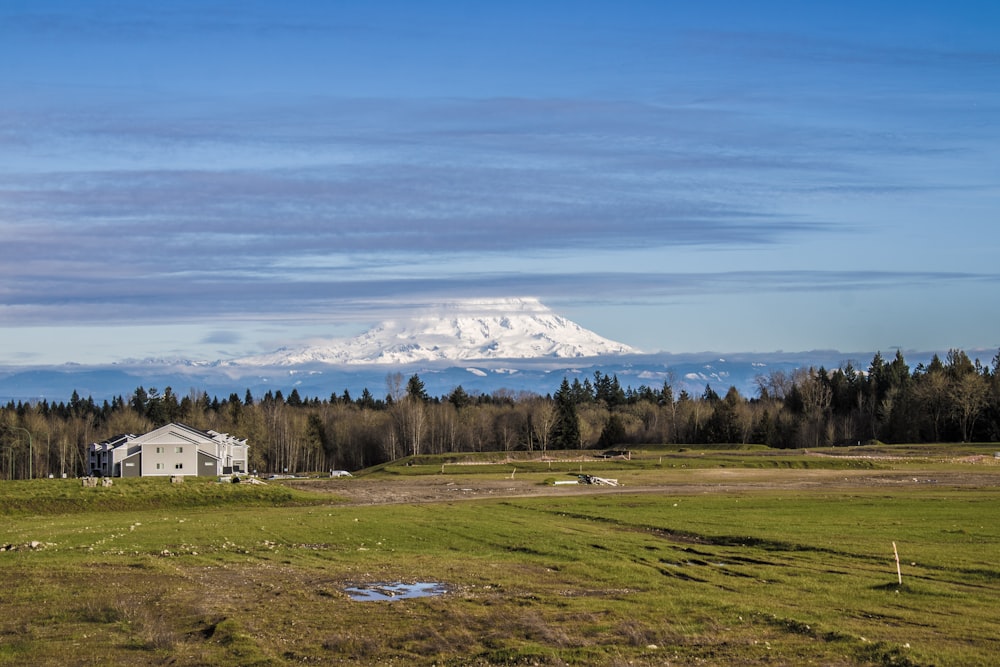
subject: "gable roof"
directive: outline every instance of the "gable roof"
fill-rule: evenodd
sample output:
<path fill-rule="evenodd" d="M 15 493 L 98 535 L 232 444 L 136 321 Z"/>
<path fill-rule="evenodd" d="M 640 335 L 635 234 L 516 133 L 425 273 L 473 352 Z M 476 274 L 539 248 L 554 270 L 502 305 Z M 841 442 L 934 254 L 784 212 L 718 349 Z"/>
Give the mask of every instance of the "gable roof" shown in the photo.
<path fill-rule="evenodd" d="M 132 448 L 150 444 L 159 444 L 180 445 L 185 443 L 201 447 L 214 447 L 220 445 L 229 447 L 236 446 L 247 446 L 247 439 L 240 439 L 225 433 L 221 433 L 211 430 L 206 432 L 183 424 L 172 422 L 139 436 L 131 434 L 120 435 L 90 446 L 96 449 L 108 451 L 122 447 Z"/>
<path fill-rule="evenodd" d="M 175 443 L 181 441 L 190 443 L 194 445 L 201 444 L 207 444 L 213 442 L 212 437 L 206 433 L 185 425 L 174 423 L 169 423 L 138 437 L 132 441 L 133 445 L 164 443 Z"/>
<path fill-rule="evenodd" d="M 93 451 L 102 451 L 107 452 L 123 446 L 127 447 L 130 442 L 134 440 L 136 436 L 132 434 L 121 434 L 123 435 L 118 435 L 99 443 L 94 443 L 90 446 Z"/>

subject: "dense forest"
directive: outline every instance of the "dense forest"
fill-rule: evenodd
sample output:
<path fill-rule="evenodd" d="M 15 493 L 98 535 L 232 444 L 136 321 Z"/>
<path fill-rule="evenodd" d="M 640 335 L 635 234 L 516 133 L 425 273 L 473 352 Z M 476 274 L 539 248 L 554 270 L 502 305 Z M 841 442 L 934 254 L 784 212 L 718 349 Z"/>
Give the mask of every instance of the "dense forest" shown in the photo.
<path fill-rule="evenodd" d="M 960 350 L 951 350 L 943 361 L 935 356 L 929 364 L 910 368 L 899 351 L 890 361 L 877 353 L 866 370 L 849 365 L 833 370 L 810 368 L 791 373 L 775 372 L 757 377 L 756 397 L 743 396 L 732 386 L 722 396 L 708 385 L 701 395 L 675 394 L 669 381 L 660 386 L 622 387 L 617 377 L 596 372 L 592 378 L 565 379 L 553 394 L 545 396 L 501 390 L 472 396 L 459 386 L 443 397 L 429 397 L 419 376 L 387 375 L 384 395 L 377 399 L 367 388 L 356 399 L 346 391 L 325 398 L 300 396 L 295 388 L 286 397 L 279 391 L 259 396 L 233 394 L 222 399 L 194 390 L 180 397 L 171 389 L 137 388 L 132 395 L 97 404 L 74 393 L 68 402 L 11 402 L 0 408 L 0 479 L 86 474 L 87 445 L 124 433 L 140 434 L 171 421 L 227 433 L 250 440 L 251 468 L 263 473 L 282 471 L 354 470 L 408 455 L 457 452 L 601 448 L 646 444 L 762 444 L 779 448 L 801 448 L 857 444 L 877 440 L 888 443 L 1000 441 L 1000 352 L 987 367 Z"/>

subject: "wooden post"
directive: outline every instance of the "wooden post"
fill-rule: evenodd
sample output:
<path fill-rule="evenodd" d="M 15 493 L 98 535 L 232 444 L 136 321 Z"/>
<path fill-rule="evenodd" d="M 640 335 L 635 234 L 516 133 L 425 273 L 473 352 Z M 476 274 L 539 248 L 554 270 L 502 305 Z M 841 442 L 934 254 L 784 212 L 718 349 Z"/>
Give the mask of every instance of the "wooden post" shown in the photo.
<path fill-rule="evenodd" d="M 895 541 L 892 542 L 895 558 L 897 570 L 898 582 L 900 586 L 902 583 L 900 564 L 898 552 Z"/>

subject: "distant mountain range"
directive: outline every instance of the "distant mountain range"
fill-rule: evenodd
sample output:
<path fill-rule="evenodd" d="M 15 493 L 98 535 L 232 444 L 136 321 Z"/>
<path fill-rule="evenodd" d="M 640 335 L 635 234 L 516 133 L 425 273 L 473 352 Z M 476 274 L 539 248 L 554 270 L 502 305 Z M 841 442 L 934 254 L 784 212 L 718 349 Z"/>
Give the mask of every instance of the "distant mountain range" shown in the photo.
<path fill-rule="evenodd" d="M 555 313 L 532 297 L 486 301 L 455 301 L 440 307 L 437 312 L 405 320 L 387 321 L 354 338 L 333 340 L 326 344 L 295 349 L 283 348 L 273 353 L 234 360 L 226 364 L 232 366 L 295 366 L 305 364 L 359 365 L 372 364 L 407 365 L 427 362 L 514 359 L 558 358 L 562 359 L 596 357 L 636 353 L 629 346 L 606 339 Z"/>
<path fill-rule="evenodd" d="M 284 348 L 269 354 L 219 361 L 145 359 L 98 366 L 75 365 L 0 368 L 0 401 L 67 400 L 73 392 L 99 401 L 132 394 L 137 387 L 171 388 L 178 396 L 197 390 L 224 398 L 236 392 L 241 398 L 248 388 L 255 396 L 280 389 L 286 396 L 294 387 L 303 397 L 341 395 L 346 390 L 357 397 L 365 387 L 375 396 L 385 396 L 389 374 L 420 375 L 430 395 L 444 396 L 460 385 L 469 393 L 491 393 L 500 389 L 547 394 L 554 393 L 563 378 L 593 378 L 594 372 L 617 376 L 624 387 L 659 386 L 668 381 L 677 393 L 682 389 L 699 396 L 709 384 L 722 395 L 731 385 L 750 397 L 756 394 L 756 378 L 773 371 L 812 366 L 838 367 L 850 360 L 859 368 L 866 368 L 872 355 L 846 355 L 835 351 L 753 354 L 645 354 L 596 334 L 555 313 L 533 298 L 453 302 L 415 318 L 384 322 L 358 336 L 297 348 Z"/>

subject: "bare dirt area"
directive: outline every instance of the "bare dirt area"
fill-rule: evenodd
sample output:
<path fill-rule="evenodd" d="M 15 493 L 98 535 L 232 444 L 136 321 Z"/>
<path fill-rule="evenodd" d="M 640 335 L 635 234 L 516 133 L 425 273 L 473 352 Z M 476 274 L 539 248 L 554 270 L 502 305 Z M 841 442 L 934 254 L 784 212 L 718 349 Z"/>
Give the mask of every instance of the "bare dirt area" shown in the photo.
<path fill-rule="evenodd" d="M 390 479 L 383 478 L 373 479 L 294 480 L 283 483 L 304 490 L 330 493 L 344 500 L 347 505 L 373 505 L 430 502 L 442 502 L 487 497 L 503 498 L 553 494 L 564 495 L 584 491 L 599 492 L 603 487 L 590 487 L 575 485 L 569 488 L 544 485 L 532 480 L 484 479 L 473 482 L 456 482 L 445 478 L 429 477 Z M 604 491 L 615 489 L 603 486 Z"/>
<path fill-rule="evenodd" d="M 764 469 L 698 469 L 668 474 L 664 480 L 643 479 L 617 487 L 583 484 L 559 485 L 544 484 L 535 479 L 479 478 L 456 481 L 445 475 L 421 477 L 288 480 L 283 483 L 297 488 L 334 495 L 348 505 L 375 505 L 458 501 L 487 498 L 558 497 L 575 495 L 654 494 L 684 495 L 794 490 L 894 489 L 914 486 L 948 488 L 1000 488 L 1000 466 L 970 466 L 969 471 L 937 470 L 929 465 L 926 469 L 901 471 L 856 470 Z"/>

